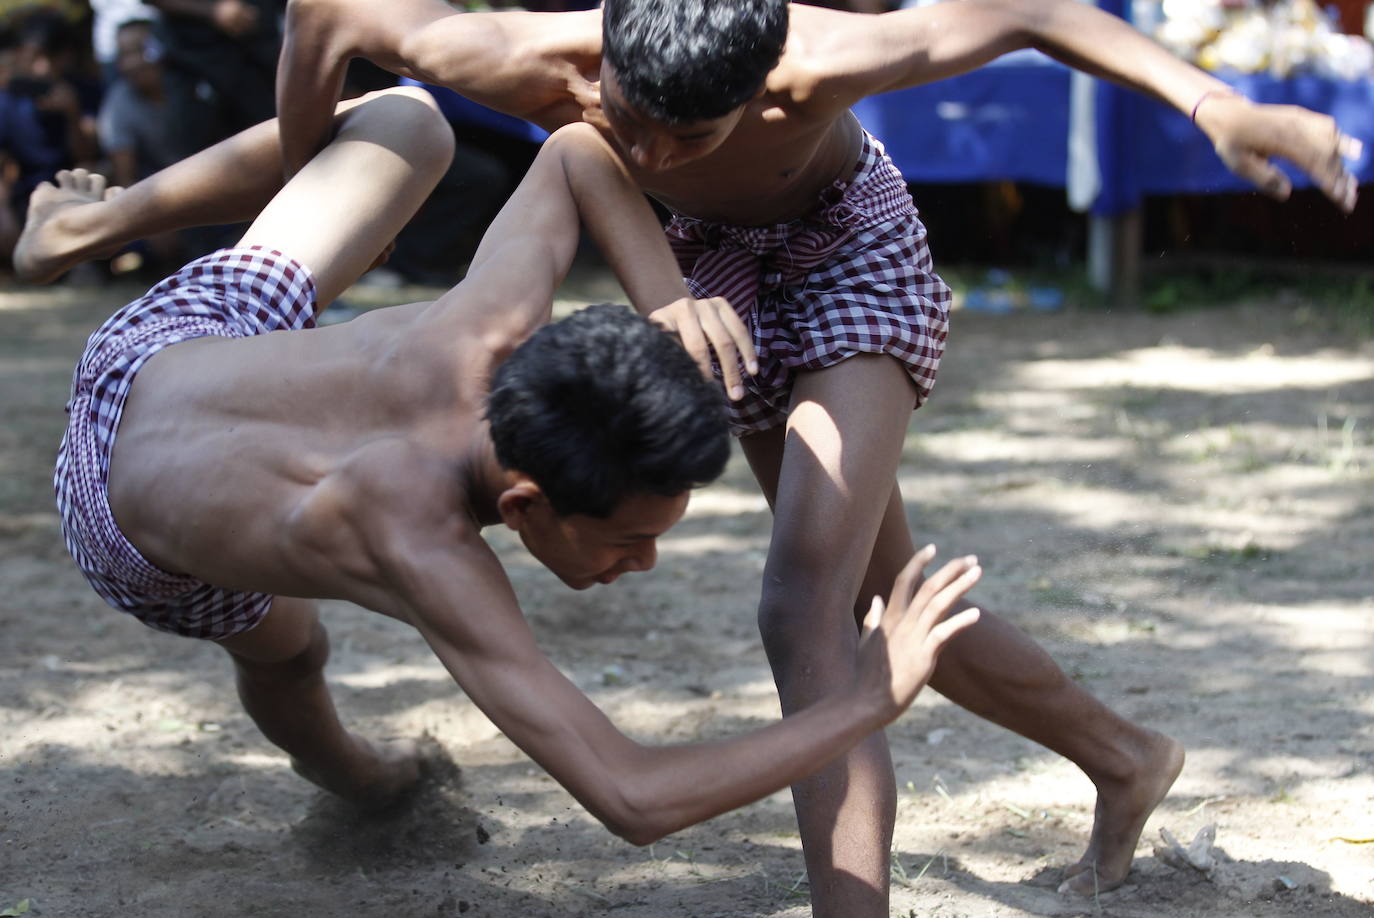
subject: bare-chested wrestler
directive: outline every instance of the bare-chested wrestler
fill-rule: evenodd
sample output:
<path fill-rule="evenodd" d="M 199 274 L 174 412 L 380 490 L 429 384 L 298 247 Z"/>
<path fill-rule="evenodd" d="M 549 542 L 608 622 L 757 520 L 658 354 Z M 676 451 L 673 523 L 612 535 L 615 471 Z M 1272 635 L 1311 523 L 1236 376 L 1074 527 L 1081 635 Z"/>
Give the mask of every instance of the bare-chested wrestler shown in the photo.
<path fill-rule="evenodd" d="M 924 233 L 900 176 L 847 110 L 863 96 L 963 73 L 1017 47 L 1035 46 L 1068 63 L 1154 96 L 1193 116 L 1230 167 L 1280 198 L 1289 185 L 1270 157 L 1293 160 L 1344 210 L 1354 206 L 1355 186 L 1340 157 L 1352 148 L 1330 119 L 1298 108 L 1254 105 L 1113 18 L 1073 0 L 967 0 L 870 17 L 764 0 L 606 0 L 605 12 L 457 14 L 441 0 L 292 0 L 278 88 L 287 171 L 295 169 L 323 139 L 346 61 L 357 55 L 550 128 L 581 120 L 595 125 L 622 153 L 636 182 L 675 212 L 668 236 L 698 297 L 653 312 L 705 362 L 710 344 L 732 399 L 731 420 L 776 516 L 758 615 L 785 709 L 797 712 L 849 679 L 865 598 L 891 579 L 914 545 L 894 476 L 911 409 L 928 396 L 946 335 L 947 289 L 933 272 Z M 1175 741 L 1121 719 L 1082 690 L 1032 641 L 1000 617 L 985 614 L 969 636 L 948 647 L 931 683 L 949 698 L 1072 759 L 1098 791 L 1092 835 L 1081 858 L 1066 870 L 1066 888 L 1088 894 L 1123 882 L 1146 819 L 1182 768 L 1183 751 Z M 824 773 L 794 788 L 815 914 L 847 918 L 886 915 L 895 786 L 885 741 L 878 734 Z M 747 345 L 736 348 L 734 315 L 704 294 L 728 298 L 750 329 Z"/>
<path fill-rule="evenodd" d="M 369 805 L 384 803 L 417 780 L 420 761 L 414 744 L 374 744 L 341 726 L 322 676 L 328 640 L 311 598 L 344 598 L 414 625 L 476 706 L 611 830 L 639 844 L 783 788 L 900 714 L 924 684 L 942 644 L 977 616 L 944 617 L 980 574 L 974 558 L 954 560 L 917 587 L 933 548 L 914 555 L 885 606 L 875 602 L 850 685 L 798 716 L 730 740 L 668 748 L 643 747 L 623 735 L 539 651 L 500 564 L 478 530 L 501 523 L 517 531 L 534 556 L 575 589 L 654 566 L 657 538 L 683 515 L 690 488 L 717 476 L 729 453 L 722 397 L 673 337 L 626 308 L 599 305 L 547 327 L 553 293 L 575 255 L 581 216 L 641 307 L 684 295 L 681 279 L 656 241 L 655 217 L 603 140 L 590 127 L 574 126 L 553 136 L 485 238 L 464 282 L 436 301 L 381 309 L 339 326 L 314 328 L 315 315 L 376 259 L 442 174 L 451 154 L 452 134 L 423 90 L 399 90 L 371 97 L 340 115 L 334 139 L 281 189 L 276 125 L 268 122 L 103 201 L 104 180 L 69 172 L 36 193 L 25 241 L 26 258 L 72 258 L 73 229 L 89 221 L 115 226 L 119 241 L 198 220 L 233 221 L 263 208 L 237 247 L 200 258 L 119 311 L 93 335 L 77 369 L 55 480 L 65 539 L 87 578 L 106 601 L 159 630 L 215 641 L 233 657 L 243 707 L 304 776 L 330 791 Z"/>

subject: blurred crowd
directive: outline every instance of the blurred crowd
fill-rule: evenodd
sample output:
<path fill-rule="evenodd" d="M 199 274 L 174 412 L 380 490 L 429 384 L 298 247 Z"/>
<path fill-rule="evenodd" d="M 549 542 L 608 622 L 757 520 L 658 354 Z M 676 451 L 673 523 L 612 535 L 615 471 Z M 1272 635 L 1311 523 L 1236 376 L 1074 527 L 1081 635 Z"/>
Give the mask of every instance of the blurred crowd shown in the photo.
<path fill-rule="evenodd" d="M 20 231 L 32 189 L 62 169 L 85 168 L 107 175 L 112 186 L 126 186 L 274 114 L 274 79 L 286 0 L 0 0 L 0 257 L 7 259 Z M 468 122 L 455 131 L 460 143 L 450 173 L 399 241 L 387 273 L 401 282 L 450 283 L 463 266 L 488 222 L 517 184 L 537 148 L 538 134 Z M 212 227 L 148 240 L 83 276 L 88 281 L 131 270 L 158 277 L 193 257 L 232 241 L 236 228 Z M 456 8 L 520 7 L 548 12 L 591 8 L 596 0 L 527 0 L 523 2 L 455 3 Z M 347 90 L 354 94 L 394 84 L 393 76 L 355 61 Z M 888 0 L 816 0 L 818 4 L 875 13 L 896 5 Z"/>

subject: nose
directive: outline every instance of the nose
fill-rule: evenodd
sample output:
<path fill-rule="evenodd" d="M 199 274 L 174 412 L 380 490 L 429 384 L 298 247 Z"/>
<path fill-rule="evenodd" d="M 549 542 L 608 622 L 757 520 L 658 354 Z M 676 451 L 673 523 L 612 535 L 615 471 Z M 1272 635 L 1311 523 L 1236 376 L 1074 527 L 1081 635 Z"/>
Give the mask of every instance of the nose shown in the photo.
<path fill-rule="evenodd" d="M 625 569 L 640 572 L 651 570 L 655 566 L 657 558 L 657 551 L 656 542 L 652 541 L 646 543 L 624 560 Z"/>
<path fill-rule="evenodd" d="M 633 144 L 631 148 L 631 155 L 636 165 L 650 172 L 658 172 L 667 169 L 672 163 L 673 159 L 671 150 L 665 145 L 649 140 L 641 140 Z"/>

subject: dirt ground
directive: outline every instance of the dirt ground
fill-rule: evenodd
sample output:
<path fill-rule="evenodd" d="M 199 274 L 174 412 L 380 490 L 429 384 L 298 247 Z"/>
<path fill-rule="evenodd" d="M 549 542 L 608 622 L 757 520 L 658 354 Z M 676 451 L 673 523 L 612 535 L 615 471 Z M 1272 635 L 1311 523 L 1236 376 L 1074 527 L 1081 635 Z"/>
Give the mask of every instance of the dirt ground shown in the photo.
<path fill-rule="evenodd" d="M 1091 821 L 1092 788 L 1072 765 L 927 693 L 890 731 L 900 790 L 892 911 L 895 916 L 1371 916 L 1374 899 L 1374 343 L 1352 339 L 1299 296 L 1275 294 L 1274 301 L 1156 316 L 1075 311 L 997 316 L 959 312 L 935 398 L 914 416 L 900 474 L 915 532 L 951 553 L 978 552 L 986 570 L 978 602 L 1007 615 L 1042 642 L 1072 676 L 1120 711 L 1183 740 L 1189 764 L 1148 827 L 1127 886 L 1089 901 L 1055 894 L 1057 869 L 1077 858 Z M 341 603 L 325 604 L 335 648 L 330 674 L 345 718 L 373 736 L 428 734 L 454 760 L 403 813 L 361 821 L 298 779 L 238 709 L 226 657 L 214 647 L 157 634 L 106 608 L 82 580 L 60 543 L 49 480 L 71 369 L 87 334 L 131 289 L 0 290 L 0 914 L 56 916 L 583 916 L 730 918 L 808 915 L 797 832 L 786 792 L 643 849 L 616 840 L 502 738 L 455 688 L 419 638 L 401 625 Z M 547 652 L 628 733 L 654 744 L 696 740 L 758 727 L 778 714 L 753 620 L 770 518 L 739 456 L 719 483 L 696 495 L 687 519 L 664 539 L 658 569 L 582 595 L 565 590 L 505 533 L 491 533 Z M 1153 852 L 1163 827 L 1186 843 L 1212 823 L 1220 862 L 1210 874 L 1171 867 Z"/>

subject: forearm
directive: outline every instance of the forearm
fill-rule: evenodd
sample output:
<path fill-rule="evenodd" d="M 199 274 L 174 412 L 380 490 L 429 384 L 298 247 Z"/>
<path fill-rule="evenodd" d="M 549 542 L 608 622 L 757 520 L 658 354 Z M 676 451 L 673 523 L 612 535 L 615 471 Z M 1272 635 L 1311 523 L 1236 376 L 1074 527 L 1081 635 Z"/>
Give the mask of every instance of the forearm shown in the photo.
<path fill-rule="evenodd" d="M 561 131 L 557 139 L 563 143 L 561 160 L 569 189 L 582 222 L 621 283 L 635 309 L 643 315 L 689 295 L 680 270 L 653 211 L 620 158 L 595 130 L 585 125 Z"/>
<path fill-rule="evenodd" d="M 831 697 L 763 729 L 721 741 L 673 747 L 637 747 L 634 759 L 620 780 L 620 794 L 629 815 L 624 826 L 608 826 L 632 843 L 644 844 L 762 798 L 806 778 L 887 723 L 878 705 L 863 703 L 855 694 Z"/>
<path fill-rule="evenodd" d="M 972 71 L 1009 52 L 1032 47 L 1073 68 L 1151 96 L 1187 113 L 1205 91 L 1226 88 L 1224 83 L 1181 60 L 1123 20 L 1092 5 L 1071 0 L 959 0 L 869 17 L 851 17 L 852 28 L 866 31 L 877 46 L 877 65 L 870 70 L 868 92 L 922 84 Z"/>
<path fill-rule="evenodd" d="M 288 179 L 302 168 L 330 141 L 336 106 L 340 98 L 349 60 L 355 54 L 338 22 L 336 11 L 327 3 L 293 0 L 288 4 L 275 87 L 283 171 Z"/>
<path fill-rule="evenodd" d="M 1227 84 L 1182 60 L 1128 23 L 1091 5 L 1068 0 L 1026 0 L 1013 4 L 1028 23 L 1029 45 L 1074 68 L 1153 97 L 1187 114 L 1206 91 L 1226 90 Z M 1009 0 L 999 0 L 1005 7 Z"/>

